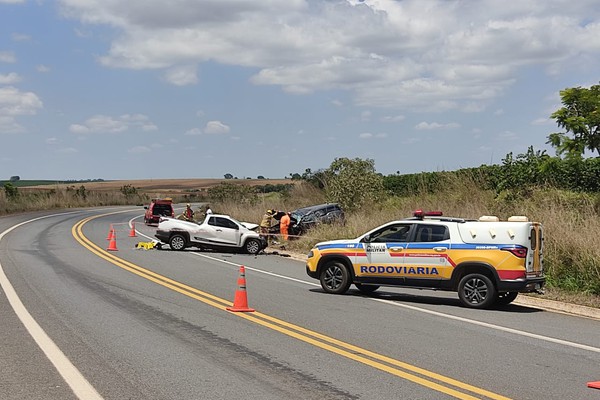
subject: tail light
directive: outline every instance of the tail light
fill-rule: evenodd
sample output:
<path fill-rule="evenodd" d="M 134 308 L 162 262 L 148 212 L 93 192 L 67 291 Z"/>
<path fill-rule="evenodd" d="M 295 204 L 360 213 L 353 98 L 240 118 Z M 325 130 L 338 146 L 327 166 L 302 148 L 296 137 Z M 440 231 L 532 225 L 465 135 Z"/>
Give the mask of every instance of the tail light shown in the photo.
<path fill-rule="evenodd" d="M 526 247 L 518 246 L 516 247 L 505 247 L 500 249 L 503 251 L 507 251 L 519 258 L 526 258 L 528 249 Z"/>

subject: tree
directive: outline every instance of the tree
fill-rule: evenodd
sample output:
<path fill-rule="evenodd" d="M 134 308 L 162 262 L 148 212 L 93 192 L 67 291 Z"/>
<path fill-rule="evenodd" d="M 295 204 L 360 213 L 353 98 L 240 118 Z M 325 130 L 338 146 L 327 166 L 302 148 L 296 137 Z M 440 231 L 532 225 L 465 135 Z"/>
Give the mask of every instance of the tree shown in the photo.
<path fill-rule="evenodd" d="M 359 158 L 352 159 L 346 158 L 336 158 L 323 175 L 327 177 L 326 188 L 326 194 L 329 199 L 338 203 L 345 209 L 349 211 L 358 209 L 366 203 L 379 201 L 382 197 L 384 192 L 383 181 L 383 177 L 375 171 L 374 160 L 371 159 L 363 160 Z"/>
<path fill-rule="evenodd" d="M 20 180 L 20 176 L 11 176 L 9 180 L 11 183 L 18 182 Z"/>
<path fill-rule="evenodd" d="M 600 155 L 600 85 L 593 85 L 589 89 L 580 87 L 564 89 L 560 92 L 562 107 L 551 115 L 551 118 L 555 119 L 559 127 L 564 129 L 566 132 L 553 133 L 548 136 L 548 143 L 555 147 L 558 155 L 566 155 L 570 157 L 580 158 L 587 149 Z"/>
<path fill-rule="evenodd" d="M 224 176 L 225 179 L 232 179 L 234 178 L 232 174 L 228 173 L 227 172 Z"/>
<path fill-rule="evenodd" d="M 11 183 L 5 183 L 4 186 L 5 194 L 8 200 L 15 200 L 19 195 L 18 188 L 16 187 Z"/>

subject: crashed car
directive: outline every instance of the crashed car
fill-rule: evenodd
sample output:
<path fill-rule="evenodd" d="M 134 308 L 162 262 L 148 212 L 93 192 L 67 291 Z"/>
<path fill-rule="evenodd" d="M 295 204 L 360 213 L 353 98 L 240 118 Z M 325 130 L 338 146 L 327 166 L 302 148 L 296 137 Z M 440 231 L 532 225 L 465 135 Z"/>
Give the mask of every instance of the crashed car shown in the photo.
<path fill-rule="evenodd" d="M 321 223 L 329 224 L 338 223 L 343 225 L 345 222 L 345 215 L 340 205 L 336 203 L 327 203 L 316 205 L 300 208 L 290 212 L 290 221 L 289 234 L 293 236 L 297 236 L 305 234 L 311 228 Z M 270 234 L 279 234 L 279 224 L 277 224 L 270 229 Z M 274 219 L 279 221 L 285 213 L 281 211 L 274 215 Z"/>
<path fill-rule="evenodd" d="M 229 250 L 245 252 L 251 254 L 257 254 L 267 247 L 267 241 L 258 234 L 258 224 L 240 222 L 227 215 L 213 214 L 208 214 L 201 223 L 185 221 L 173 218 L 162 217 L 159 222 L 155 237 L 163 243 L 168 244 L 171 249 L 179 251 L 193 246 L 201 250 L 207 249 L 216 250 Z"/>

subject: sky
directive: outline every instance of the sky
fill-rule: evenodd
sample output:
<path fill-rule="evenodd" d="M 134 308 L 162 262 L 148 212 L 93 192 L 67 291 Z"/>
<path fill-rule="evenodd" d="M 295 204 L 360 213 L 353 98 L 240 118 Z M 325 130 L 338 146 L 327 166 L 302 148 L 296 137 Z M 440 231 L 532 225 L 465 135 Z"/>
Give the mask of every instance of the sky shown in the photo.
<path fill-rule="evenodd" d="M 546 143 L 548 134 L 561 131 L 550 115 L 561 107 L 560 90 L 571 87 L 587 87 L 600 83 L 600 8 L 595 0 L 471 0 L 53 0 L 0 0 L 0 178 L 67 180 L 106 179 L 222 178 L 226 173 L 241 178 L 281 178 L 307 170 L 327 169 L 336 157 L 374 159 L 376 171 L 385 175 L 454 170 L 500 163 L 507 153 L 524 154 L 530 146 L 554 156 L 556 151 Z"/>

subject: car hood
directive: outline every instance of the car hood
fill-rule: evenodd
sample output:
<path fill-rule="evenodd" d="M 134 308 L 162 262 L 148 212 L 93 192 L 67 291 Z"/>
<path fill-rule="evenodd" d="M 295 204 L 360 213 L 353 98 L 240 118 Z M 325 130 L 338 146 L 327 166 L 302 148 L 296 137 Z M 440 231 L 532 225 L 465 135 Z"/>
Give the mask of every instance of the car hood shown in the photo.
<path fill-rule="evenodd" d="M 246 227 L 246 228 L 250 230 L 254 230 L 258 228 L 259 226 L 258 224 L 247 222 L 241 222 L 242 225 Z"/>

